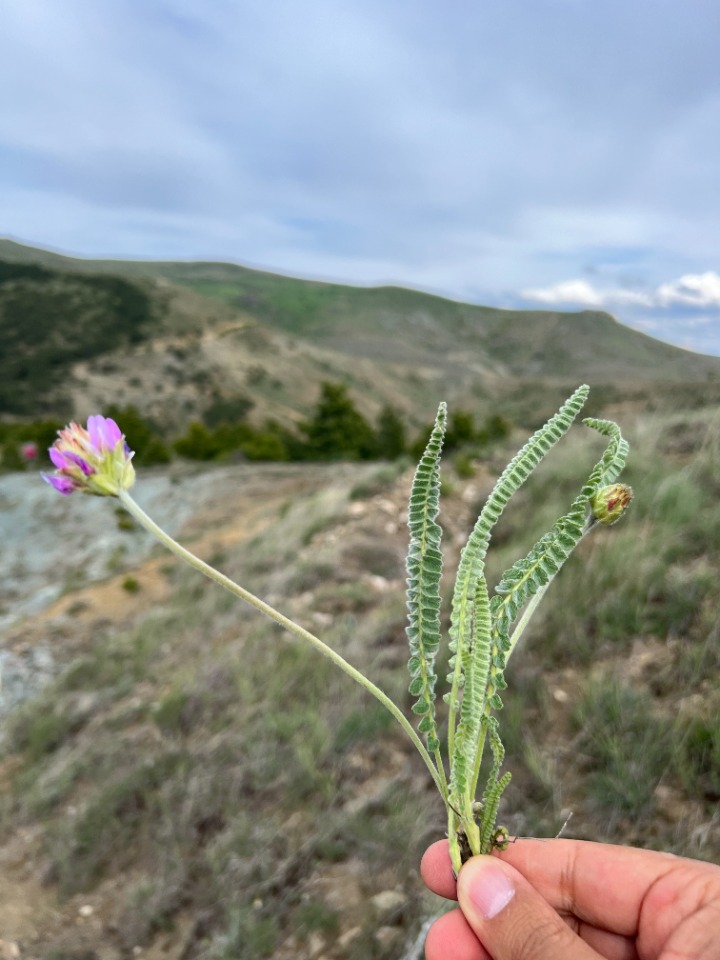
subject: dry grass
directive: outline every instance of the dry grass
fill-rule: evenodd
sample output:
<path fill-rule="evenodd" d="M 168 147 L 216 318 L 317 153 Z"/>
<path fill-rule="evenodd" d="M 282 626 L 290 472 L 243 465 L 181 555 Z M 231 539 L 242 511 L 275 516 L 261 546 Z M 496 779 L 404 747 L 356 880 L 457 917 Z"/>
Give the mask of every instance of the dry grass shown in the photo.
<path fill-rule="evenodd" d="M 416 874 L 421 849 L 444 830 L 440 805 L 413 750 L 383 710 L 322 660 L 190 573 L 173 573 L 173 601 L 127 632 L 111 631 L 70 664 L 44 696 L 15 717 L 8 748 L 20 761 L 1 813 L 4 834 L 32 824 L 43 827 L 46 874 L 63 897 L 103 896 L 108 915 L 103 935 L 118 953 L 176 936 L 189 960 L 247 957 L 306 958 L 322 942 L 326 957 L 366 960 L 395 957 L 429 907 Z M 570 835 L 635 843 L 713 859 L 719 857 L 720 734 L 718 595 L 718 423 L 704 415 L 688 414 L 685 422 L 638 423 L 629 474 L 638 498 L 624 523 L 599 534 L 562 574 L 510 671 L 501 723 L 514 776 L 505 805 L 507 825 L 521 833 L 555 834 L 571 808 Z M 290 499 L 261 538 L 223 546 L 223 568 L 269 594 L 372 675 L 407 708 L 402 570 L 403 531 L 388 533 L 405 503 L 408 475 L 384 483 L 380 496 L 350 500 L 354 480 L 347 474 L 331 487 Z M 500 530 L 496 567 L 517 556 L 533 539 L 526 519 L 545 527 L 577 488 L 577 455 L 589 463 L 591 439 L 577 439 L 533 481 Z M 473 481 L 456 476 L 444 512 L 448 544 L 473 520 L 464 492 Z M 389 920 L 378 919 L 370 898 L 385 889 L 403 892 L 403 905 Z M 49 934 L 42 946 L 49 956 L 56 943 Z"/>

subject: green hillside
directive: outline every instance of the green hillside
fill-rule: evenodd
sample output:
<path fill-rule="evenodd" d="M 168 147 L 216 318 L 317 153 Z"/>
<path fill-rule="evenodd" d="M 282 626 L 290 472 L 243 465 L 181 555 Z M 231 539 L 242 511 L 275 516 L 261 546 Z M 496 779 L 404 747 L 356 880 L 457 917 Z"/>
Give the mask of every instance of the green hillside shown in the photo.
<path fill-rule="evenodd" d="M 5 348 L 0 354 L 0 420 L 84 417 L 99 410 L 136 408 L 167 441 L 176 441 L 198 420 L 208 423 L 218 409 L 244 409 L 253 429 L 275 428 L 296 434 L 313 411 L 322 382 L 341 384 L 366 421 L 375 425 L 384 410 L 393 409 L 413 435 L 431 419 L 440 400 L 473 412 L 479 425 L 501 409 L 516 425 L 537 426 L 580 381 L 593 386 L 593 415 L 604 415 L 608 405 L 631 402 L 635 409 L 693 407 L 720 402 L 720 358 L 699 356 L 630 330 L 603 312 L 507 311 L 471 305 L 396 287 L 363 288 L 295 279 L 230 264 L 81 260 L 0 240 L 0 335 Z"/>
<path fill-rule="evenodd" d="M 462 366 L 473 364 L 502 377 L 552 377 L 575 383 L 584 380 L 594 383 L 657 381 L 696 382 L 720 376 L 720 358 L 705 357 L 668 345 L 626 327 L 605 312 L 511 311 L 473 305 L 398 287 L 357 287 L 297 279 L 231 264 L 196 262 L 100 261 L 74 259 L 0 240 L 0 259 L 35 262 L 77 272 L 117 272 L 127 276 L 159 279 L 182 286 L 255 319 L 258 323 L 338 352 L 402 363 Z"/>
<path fill-rule="evenodd" d="M 364 288 L 293 279 L 231 265 L 213 264 L 157 264 L 143 265 L 142 271 L 191 287 L 195 291 L 247 311 L 269 325 L 339 350 L 366 356 L 406 361 L 453 357 L 484 362 L 490 370 L 513 376 L 567 377 L 576 370 L 575 379 L 606 382 L 621 379 L 695 380 L 720 372 L 720 362 L 713 357 L 710 362 L 621 325 L 606 312 L 515 311 L 476 306 L 394 286 Z"/>
<path fill-rule="evenodd" d="M 48 407 L 62 396 L 68 370 L 73 363 L 127 348 L 151 336 L 157 318 L 154 303 L 142 285 L 119 276 L 101 274 L 81 275 L 53 270 L 33 264 L 0 262 L 0 326 L 3 348 L 0 364 L 0 411 L 16 414 L 34 414 Z"/>

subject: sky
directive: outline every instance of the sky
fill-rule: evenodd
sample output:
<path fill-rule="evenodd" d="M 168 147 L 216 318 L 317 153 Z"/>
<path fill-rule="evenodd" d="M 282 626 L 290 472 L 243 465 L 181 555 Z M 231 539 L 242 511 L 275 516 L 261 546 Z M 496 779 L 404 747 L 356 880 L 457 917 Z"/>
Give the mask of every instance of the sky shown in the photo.
<path fill-rule="evenodd" d="M 0 235 L 73 255 L 99 257 L 225 260 L 299 276 L 362 284 L 396 283 L 467 301 L 508 308 L 603 309 L 641 331 L 692 350 L 720 354 L 720 2 L 710 0 L 249 0 L 0 0 Z"/>

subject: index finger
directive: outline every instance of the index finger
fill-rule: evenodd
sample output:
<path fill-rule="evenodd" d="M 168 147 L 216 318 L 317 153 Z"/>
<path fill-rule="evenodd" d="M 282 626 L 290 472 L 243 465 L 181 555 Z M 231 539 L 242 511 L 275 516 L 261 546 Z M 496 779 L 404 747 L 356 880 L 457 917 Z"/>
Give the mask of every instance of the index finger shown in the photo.
<path fill-rule="evenodd" d="M 678 870 L 678 890 L 683 882 L 680 875 L 685 873 L 712 872 L 717 875 L 718 867 L 704 863 L 686 860 L 670 854 L 586 841 L 560 839 L 554 840 L 522 839 L 510 844 L 509 848 L 497 855 L 520 871 L 539 893 L 559 912 L 568 913 L 596 927 L 625 936 L 636 936 L 643 899 L 656 882 L 668 874 Z M 451 868 L 447 841 L 440 841 L 427 849 L 421 868 L 425 882 L 435 892 L 450 899 L 456 899 L 455 882 Z"/>
<path fill-rule="evenodd" d="M 637 935 L 642 904 L 650 889 L 661 879 L 678 868 L 710 866 L 684 860 L 671 854 L 587 841 L 564 839 L 543 840 L 529 839 L 512 844 L 500 855 L 523 874 L 546 900 L 559 911 L 569 913 L 596 927 L 628 937 Z"/>
<path fill-rule="evenodd" d="M 439 840 L 429 846 L 421 859 L 420 870 L 423 880 L 428 888 L 433 892 L 447 899 L 457 900 L 456 879 L 453 873 L 449 850 L 448 840 Z"/>

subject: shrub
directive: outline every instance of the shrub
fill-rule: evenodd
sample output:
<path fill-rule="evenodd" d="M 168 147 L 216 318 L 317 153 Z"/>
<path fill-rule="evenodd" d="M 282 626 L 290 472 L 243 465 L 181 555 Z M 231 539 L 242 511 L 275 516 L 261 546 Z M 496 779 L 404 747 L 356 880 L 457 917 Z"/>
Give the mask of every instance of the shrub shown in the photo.
<path fill-rule="evenodd" d="M 344 385 L 325 382 L 321 388 L 321 396 L 311 418 L 301 427 L 307 437 L 306 454 L 308 459 L 328 460 L 345 459 L 372 459 L 377 453 L 377 442 L 375 434 L 367 420 L 356 409 Z"/>

